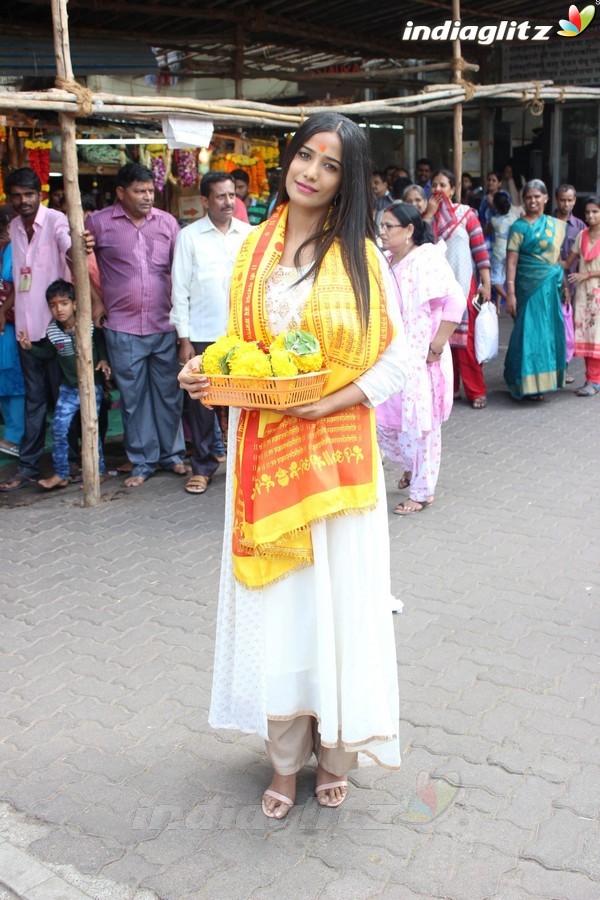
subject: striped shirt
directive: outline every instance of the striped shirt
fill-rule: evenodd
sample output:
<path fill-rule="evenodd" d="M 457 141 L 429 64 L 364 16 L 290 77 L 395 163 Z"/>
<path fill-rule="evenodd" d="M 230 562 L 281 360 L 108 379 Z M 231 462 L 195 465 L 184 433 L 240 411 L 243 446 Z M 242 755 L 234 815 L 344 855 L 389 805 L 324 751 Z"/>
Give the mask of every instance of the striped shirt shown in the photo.
<path fill-rule="evenodd" d="M 490 262 L 485 240 L 479 219 L 475 210 L 471 209 L 467 214 L 465 221 L 465 226 L 469 236 L 469 241 L 473 260 L 478 270 L 490 268 Z"/>
<path fill-rule="evenodd" d="M 154 207 L 138 228 L 125 212 L 121 204 L 117 202 L 114 206 L 92 213 L 86 221 L 86 227 L 95 240 L 95 252 L 101 277 L 103 302 L 107 312 L 105 328 L 138 336 L 173 331 L 169 318 L 171 305 L 171 267 L 175 243 L 179 228 L 174 216 Z"/>
<path fill-rule="evenodd" d="M 31 351 L 33 355 L 39 358 L 57 358 L 62 374 L 64 383 L 74 388 L 78 388 L 77 361 L 76 357 L 75 330 L 66 332 L 53 318 L 47 328 L 45 338 L 40 341 L 32 343 Z M 93 364 L 95 368 L 100 361 L 107 359 L 106 343 L 101 329 L 96 330 L 92 322 L 91 326 L 92 338 Z M 94 375 L 96 384 L 102 383 L 103 377 L 101 371 L 95 371 Z"/>

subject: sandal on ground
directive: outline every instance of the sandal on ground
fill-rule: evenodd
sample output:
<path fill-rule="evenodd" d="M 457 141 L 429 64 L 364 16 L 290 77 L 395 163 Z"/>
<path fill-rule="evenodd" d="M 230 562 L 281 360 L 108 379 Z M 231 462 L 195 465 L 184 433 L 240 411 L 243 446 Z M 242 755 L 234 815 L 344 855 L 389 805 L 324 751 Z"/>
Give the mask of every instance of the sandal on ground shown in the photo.
<path fill-rule="evenodd" d="M 543 394 L 537 393 L 538 394 L 525 395 L 523 399 L 534 402 L 543 402 L 545 399 Z"/>
<path fill-rule="evenodd" d="M 479 410 L 484 409 L 487 405 L 487 396 L 484 396 L 476 398 L 471 402 L 472 408 Z"/>
<path fill-rule="evenodd" d="M 565 376 L 564 380 L 565 384 L 573 384 L 575 379 L 573 375 L 567 373 Z"/>
<path fill-rule="evenodd" d="M 0 439 L 0 452 L 16 457 L 19 457 L 20 451 L 20 447 L 16 443 L 9 441 L 5 439 Z"/>
<path fill-rule="evenodd" d="M 185 488 L 186 492 L 193 494 L 203 494 L 211 482 L 211 478 L 204 475 L 194 475 L 186 482 Z"/>
<path fill-rule="evenodd" d="M 575 395 L 582 397 L 589 397 L 594 395 L 600 392 L 600 384 L 593 382 L 586 382 L 585 384 L 575 390 Z"/>
<path fill-rule="evenodd" d="M 348 782 L 345 780 L 341 780 L 318 785 L 315 790 L 315 795 L 320 806 L 331 808 L 339 807 L 344 801 L 346 799 Z M 319 794 L 336 788 L 345 789 L 342 797 L 336 800 L 328 802 L 323 802 L 319 798 Z"/>
<path fill-rule="evenodd" d="M 262 810 L 265 816 L 281 820 L 287 816 L 290 810 L 294 805 L 294 801 L 284 795 L 277 792 L 269 788 L 264 792 L 262 802 Z M 271 810 L 266 807 L 265 800 L 265 796 L 280 801 L 281 805 Z M 203 476 L 195 476 L 198 477 L 205 477 Z"/>
<path fill-rule="evenodd" d="M 402 477 L 398 483 L 398 489 L 401 490 L 405 489 L 410 486 L 412 473 L 408 472 L 404 472 Z"/>
<path fill-rule="evenodd" d="M 398 505 L 394 510 L 394 514 L 405 516 L 422 511 L 433 504 L 434 499 L 426 501 L 410 501 L 419 505 L 418 508 L 414 508 L 407 506 L 405 502 Z"/>
<path fill-rule="evenodd" d="M 0 483 L 0 492 L 9 493 L 31 485 L 37 484 L 36 479 L 17 473 L 11 480 Z"/>

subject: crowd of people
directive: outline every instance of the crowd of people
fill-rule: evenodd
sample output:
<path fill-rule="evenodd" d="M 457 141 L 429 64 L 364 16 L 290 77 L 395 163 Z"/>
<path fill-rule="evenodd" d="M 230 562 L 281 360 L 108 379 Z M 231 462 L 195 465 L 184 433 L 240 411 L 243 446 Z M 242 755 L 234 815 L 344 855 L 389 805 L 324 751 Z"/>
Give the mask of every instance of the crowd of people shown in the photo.
<path fill-rule="evenodd" d="M 388 257 L 393 289 L 407 329 L 416 326 L 409 311 L 429 302 L 430 342 L 440 366 L 427 366 L 427 354 L 418 356 L 421 375 L 443 372 L 443 378 L 425 392 L 425 381 L 410 395 L 413 411 L 407 410 L 407 393 L 381 410 L 380 438 L 389 456 L 405 467 L 399 485 L 411 488 L 410 500 L 395 509 L 402 515 L 425 508 L 434 498 L 435 479 L 420 483 L 419 471 L 439 469 L 439 428 L 461 391 L 475 410 L 488 405 L 484 373 L 475 353 L 474 334 L 480 305 L 491 301 L 515 319 L 505 363 L 505 380 L 513 398 L 536 400 L 574 380 L 567 367 L 574 354 L 584 357 L 586 378 L 575 394 L 589 398 L 600 391 L 600 364 L 597 197 L 585 202 L 585 223 L 572 214 L 578 194 L 572 185 L 559 185 L 552 215 L 547 214 L 548 194 L 542 181 L 525 181 L 510 164 L 488 174 L 479 193 L 467 174 L 458 189 L 452 172 L 423 157 L 416 162 L 414 183 L 407 170 L 393 165 L 369 173 L 376 241 Z M 176 371 L 226 331 L 231 277 L 235 260 L 248 234 L 275 209 L 276 193 L 263 205 L 249 197 L 245 171 L 207 173 L 200 186 L 206 216 L 181 230 L 173 216 L 155 207 L 151 172 L 135 162 L 126 164 L 118 174 L 115 205 L 96 211 L 93 197 L 81 197 L 93 250 L 89 257 L 95 340 L 102 339 L 119 393 L 124 435 L 126 487 L 139 487 L 159 468 L 184 477 L 188 493 L 204 494 L 225 455 L 220 417 L 177 391 Z M 55 408 L 63 382 L 76 389 L 74 327 L 55 318 L 46 289 L 59 278 L 70 283 L 68 222 L 61 211 L 65 199 L 54 192 L 51 209 L 42 204 L 38 176 L 24 167 L 9 174 L 6 185 L 13 218 L 6 207 L 0 215 L 0 407 L 4 424 L 0 452 L 20 459 L 16 474 L 0 486 L 6 492 L 37 482 L 47 489 L 66 486 L 78 474 L 77 402 L 67 417 L 68 471 L 63 460 L 50 479 L 40 479 L 39 463 L 44 448 L 47 410 Z M 438 339 L 439 314 L 447 302 L 456 317 L 455 284 L 465 302 L 451 332 Z M 106 432 L 108 393 L 100 369 L 96 378 L 101 439 Z M 60 355 L 48 350 L 48 341 L 57 343 L 57 329 L 67 334 Z M 432 293 L 427 267 L 435 270 L 440 286 Z M 64 362 L 71 355 L 72 375 L 65 375 Z"/>
<path fill-rule="evenodd" d="M 391 595 L 388 521 L 381 452 L 400 468 L 399 489 L 410 493 L 393 511 L 405 517 L 425 510 L 434 502 L 441 457 L 441 429 L 461 388 L 475 410 L 487 404 L 485 380 L 473 343 L 481 305 L 503 301 L 514 322 L 504 373 L 512 397 L 537 399 L 561 387 L 567 374 L 570 311 L 576 307 L 570 350 L 585 359 L 586 380 L 576 393 L 587 398 L 600 390 L 600 200 L 592 196 L 585 204 L 586 226 L 572 216 L 576 194 L 572 185 L 559 186 L 555 215 L 547 215 L 548 194 L 542 181 L 521 182 L 510 166 L 488 176 L 478 212 L 473 206 L 473 182 L 463 181 L 458 199 L 454 173 L 419 159 L 414 183 L 405 169 L 372 170 L 365 133 L 344 116 L 325 111 L 307 118 L 286 147 L 278 195 L 266 210 L 253 209 L 242 172 L 204 174 L 200 188 L 205 217 L 181 230 L 173 216 L 155 207 L 151 171 L 131 162 L 118 171 L 115 205 L 86 212 L 98 415 L 102 421 L 105 377 L 113 377 L 120 393 L 128 487 L 140 488 L 159 468 L 184 477 L 187 492 L 204 495 L 224 455 L 220 426 L 229 431 L 225 524 L 210 723 L 263 736 L 274 773 L 261 801 L 266 817 L 284 819 L 295 803 L 297 773 L 316 754 L 315 794 L 320 805 L 337 808 L 348 794 L 348 771 L 367 763 L 396 769 L 400 764 L 395 646 L 391 611 L 400 605 Z M 6 428 L 0 451 L 19 457 L 17 472 L 0 486 L 5 493 L 36 483 L 48 491 L 68 485 L 77 459 L 76 298 L 69 271 L 71 242 L 66 216 L 41 204 L 41 185 L 33 170 L 21 167 L 6 177 L 6 191 L 16 217 L 0 220 L 0 403 Z M 230 409 L 228 422 L 199 401 L 210 391 L 210 378 L 196 374 L 204 348 L 226 332 L 267 344 L 281 332 L 301 328 L 319 337 L 330 374 L 322 399 L 283 411 Z M 54 407 L 52 477 L 39 479 L 48 407 Z M 241 204 L 246 214 L 264 218 L 256 227 L 234 214 Z M 191 442 L 191 467 L 186 461 L 185 423 Z M 99 464 L 104 470 L 100 424 Z"/>

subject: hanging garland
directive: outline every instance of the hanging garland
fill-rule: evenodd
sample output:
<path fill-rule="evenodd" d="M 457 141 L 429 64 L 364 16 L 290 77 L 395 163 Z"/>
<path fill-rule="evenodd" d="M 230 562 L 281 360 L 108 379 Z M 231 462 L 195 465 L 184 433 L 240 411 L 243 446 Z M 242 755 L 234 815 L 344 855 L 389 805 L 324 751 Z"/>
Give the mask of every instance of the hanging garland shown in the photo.
<path fill-rule="evenodd" d="M 50 157 L 51 141 L 33 140 L 25 140 L 25 147 L 28 151 L 29 166 L 36 174 L 40 180 L 43 196 L 43 202 L 47 202 L 49 191 Z"/>
<path fill-rule="evenodd" d="M 174 150 L 174 157 L 177 168 L 177 172 L 179 183 L 182 187 L 187 188 L 196 186 L 198 182 L 198 154 L 199 152 L 197 148 L 181 150 Z"/>
<path fill-rule="evenodd" d="M 171 169 L 172 151 L 163 145 L 159 144 L 150 144 L 145 147 L 146 152 L 143 157 L 144 163 L 151 169 L 155 188 L 157 192 L 162 192 L 170 175 Z"/>

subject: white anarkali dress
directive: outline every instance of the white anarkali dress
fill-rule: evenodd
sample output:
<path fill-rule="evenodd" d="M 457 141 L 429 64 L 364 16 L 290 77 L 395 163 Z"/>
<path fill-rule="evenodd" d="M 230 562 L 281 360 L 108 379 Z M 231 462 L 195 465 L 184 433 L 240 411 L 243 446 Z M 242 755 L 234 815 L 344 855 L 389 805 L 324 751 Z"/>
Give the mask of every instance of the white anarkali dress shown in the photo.
<path fill-rule="evenodd" d="M 209 722 L 214 728 L 231 728 L 268 738 L 268 719 L 288 720 L 307 713 L 317 718 L 322 745 L 358 752 L 359 765 L 374 763 L 394 769 L 400 765 L 398 684 L 392 609 L 401 605 L 391 599 L 388 517 L 382 466 L 378 460 L 378 502 L 376 508 L 365 513 L 324 520 L 311 525 L 314 564 L 262 589 L 248 589 L 234 578 L 231 551 L 233 519 L 233 465 L 227 470 L 224 538 L 213 681 Z M 407 369 L 407 348 L 391 282 L 387 288 L 389 313 L 397 330 L 397 336 L 373 367 L 356 381 L 375 407 L 403 387 Z M 278 266 L 267 284 L 267 309 L 271 333 L 301 327 L 302 313 L 312 286 L 310 279 L 295 285 L 298 271 Z M 240 411 L 230 409 L 230 436 L 236 435 Z M 390 279 L 382 259 L 384 278 Z"/>

